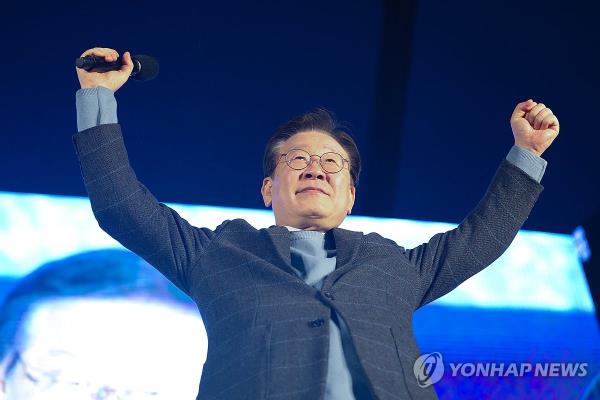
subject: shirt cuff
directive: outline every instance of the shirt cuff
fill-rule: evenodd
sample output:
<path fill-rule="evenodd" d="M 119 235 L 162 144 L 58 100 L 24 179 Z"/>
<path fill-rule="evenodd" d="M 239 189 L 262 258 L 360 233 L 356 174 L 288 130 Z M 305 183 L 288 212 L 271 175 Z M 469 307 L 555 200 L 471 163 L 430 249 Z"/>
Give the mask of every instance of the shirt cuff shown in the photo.
<path fill-rule="evenodd" d="M 540 157 L 535 155 L 529 151 L 516 145 L 513 145 L 505 159 L 522 170 L 539 183 L 543 176 L 547 165 L 547 161 Z"/>
<path fill-rule="evenodd" d="M 79 132 L 99 125 L 117 123 L 117 103 L 112 90 L 98 85 L 97 87 L 80 89 L 76 93 L 77 125 Z"/>

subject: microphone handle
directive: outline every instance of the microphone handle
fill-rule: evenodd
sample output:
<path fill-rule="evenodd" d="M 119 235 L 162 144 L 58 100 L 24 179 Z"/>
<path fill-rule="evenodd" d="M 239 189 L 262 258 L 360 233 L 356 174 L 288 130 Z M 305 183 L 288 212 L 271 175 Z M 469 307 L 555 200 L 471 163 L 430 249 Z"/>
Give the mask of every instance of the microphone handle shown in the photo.
<path fill-rule="evenodd" d="M 75 58 L 75 66 L 86 70 L 87 71 L 93 70 L 97 72 L 116 71 L 120 70 L 123 63 L 123 57 L 119 56 L 116 61 L 106 62 L 103 57 L 93 56 L 87 56 L 83 57 Z M 131 72 L 131 77 L 137 79 L 136 77 L 142 69 L 142 65 L 138 59 L 134 57 L 130 58 L 133 63 L 133 69 Z"/>
<path fill-rule="evenodd" d="M 117 60 L 113 62 L 106 62 L 104 57 L 92 56 L 81 57 L 76 59 L 76 67 L 81 68 L 87 71 L 94 70 L 94 72 L 104 72 L 116 70 L 120 69 L 123 63 L 121 55 Z M 131 74 L 134 75 L 139 71 L 135 71 Z M 134 61 L 134 67 L 138 64 Z M 139 66 L 137 69 L 139 70 Z"/>

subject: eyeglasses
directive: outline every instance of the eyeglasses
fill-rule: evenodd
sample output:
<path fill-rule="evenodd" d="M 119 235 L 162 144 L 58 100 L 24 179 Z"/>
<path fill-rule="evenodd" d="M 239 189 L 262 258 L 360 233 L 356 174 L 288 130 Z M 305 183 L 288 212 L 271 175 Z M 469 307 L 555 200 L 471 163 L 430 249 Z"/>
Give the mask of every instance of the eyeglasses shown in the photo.
<path fill-rule="evenodd" d="M 311 164 L 313 156 L 319 157 L 319 162 L 323 170 L 328 173 L 336 173 L 341 171 L 344 167 L 344 161 L 349 165 L 349 161 L 343 158 L 343 156 L 335 152 L 327 152 L 321 155 L 312 155 L 307 151 L 300 149 L 293 149 L 285 153 L 280 156 L 280 163 L 282 158 L 286 158 L 284 160 L 289 167 L 295 170 L 301 170 L 306 168 Z"/>
<path fill-rule="evenodd" d="M 42 391 L 47 398 L 74 399 L 86 399 L 101 400 L 105 399 L 128 400 L 154 400 L 158 399 L 159 393 L 154 391 L 142 391 L 126 389 L 120 390 L 108 385 L 96 385 L 86 382 L 64 379 L 61 375 L 61 371 L 52 371 L 52 372 L 37 370 L 24 361 L 20 353 L 16 353 L 15 362 L 21 364 L 24 375 L 38 390 Z"/>

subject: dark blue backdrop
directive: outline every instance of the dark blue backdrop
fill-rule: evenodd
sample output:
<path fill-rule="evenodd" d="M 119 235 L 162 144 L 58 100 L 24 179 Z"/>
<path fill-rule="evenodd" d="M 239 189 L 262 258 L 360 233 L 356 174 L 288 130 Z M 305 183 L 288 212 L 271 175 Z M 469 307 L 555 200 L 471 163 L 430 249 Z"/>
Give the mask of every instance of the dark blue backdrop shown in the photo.
<path fill-rule="evenodd" d="M 326 106 L 350 124 L 364 155 L 364 173 L 355 212 L 359 214 L 458 222 L 481 196 L 495 168 L 513 143 L 508 118 L 516 102 L 531 97 L 549 104 L 561 121 L 561 135 L 545 156 L 550 164 L 543 183 L 547 187 L 525 228 L 567 233 L 599 209 L 597 114 L 600 102 L 596 92 L 599 85 L 597 52 L 600 36 L 595 19 L 600 7 L 590 2 L 465 2 L 319 1 L 307 0 L 282 2 L 147 2 L 97 3 L 96 9 L 88 2 L 28 3 L 4 5 L 0 18 L 2 94 L 1 98 L 0 190 L 85 195 L 69 136 L 75 131 L 74 91 L 78 88 L 72 60 L 88 47 L 99 45 L 155 55 L 162 65 L 159 79 L 143 84 L 129 83 L 118 93 L 119 113 L 133 165 L 141 179 L 161 201 L 252 207 L 262 207 L 259 191 L 263 145 L 273 130 L 286 119 L 317 106 Z"/>

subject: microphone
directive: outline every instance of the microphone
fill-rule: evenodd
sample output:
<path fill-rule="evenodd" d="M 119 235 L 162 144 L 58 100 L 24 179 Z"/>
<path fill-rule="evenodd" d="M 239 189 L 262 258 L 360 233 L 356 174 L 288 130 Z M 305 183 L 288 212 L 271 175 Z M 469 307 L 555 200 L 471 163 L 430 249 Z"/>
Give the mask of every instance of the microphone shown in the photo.
<path fill-rule="evenodd" d="M 134 67 L 130 76 L 134 79 L 140 81 L 145 81 L 153 79 L 158 75 L 159 69 L 158 61 L 153 57 L 146 55 L 133 55 L 132 59 Z M 119 70 L 123 64 L 122 55 L 115 62 L 106 62 L 103 57 L 95 56 L 86 56 L 84 57 L 80 57 L 75 60 L 76 67 L 84 69 L 88 71 L 93 69 L 96 72 L 105 72 L 115 70 Z"/>

